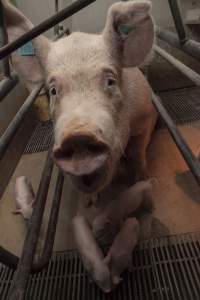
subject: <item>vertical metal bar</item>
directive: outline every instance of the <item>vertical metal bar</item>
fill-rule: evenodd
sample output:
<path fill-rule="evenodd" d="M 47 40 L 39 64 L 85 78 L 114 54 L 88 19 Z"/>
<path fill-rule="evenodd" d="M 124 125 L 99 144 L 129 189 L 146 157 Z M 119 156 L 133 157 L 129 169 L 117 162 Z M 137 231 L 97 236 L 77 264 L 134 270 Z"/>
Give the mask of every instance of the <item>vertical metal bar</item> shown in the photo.
<path fill-rule="evenodd" d="M 179 5 L 177 1 L 178 0 L 168 0 L 171 11 L 174 21 L 177 32 L 179 37 L 180 43 L 184 44 L 187 40 L 187 38 L 185 28 L 183 22 Z"/>
<path fill-rule="evenodd" d="M 55 0 L 55 9 L 56 15 L 58 13 L 59 9 L 59 0 Z M 56 24 L 54 28 L 54 33 L 56 36 L 59 32 L 59 24 Z"/>
<path fill-rule="evenodd" d="M 40 231 L 46 201 L 50 182 L 53 168 L 53 162 L 51 158 L 52 153 L 52 149 L 50 147 L 47 157 L 44 168 L 42 173 L 40 185 L 37 194 L 35 207 L 31 218 L 29 224 L 27 234 L 25 240 L 21 257 L 19 261 L 17 270 L 15 273 L 11 287 L 8 299 L 11 300 L 23 300 L 25 296 L 27 284 L 28 284 L 29 275 L 31 270 L 34 254 L 35 253 Z"/>
<path fill-rule="evenodd" d="M 4 13 L 3 8 L 2 1 L 0 0 L 0 47 L 6 45 L 8 42 L 8 37 L 6 31 L 6 26 L 4 17 Z M 4 74 L 6 77 L 10 77 L 10 70 L 9 61 L 8 57 L 7 57 L 2 60 L 2 65 Z"/>

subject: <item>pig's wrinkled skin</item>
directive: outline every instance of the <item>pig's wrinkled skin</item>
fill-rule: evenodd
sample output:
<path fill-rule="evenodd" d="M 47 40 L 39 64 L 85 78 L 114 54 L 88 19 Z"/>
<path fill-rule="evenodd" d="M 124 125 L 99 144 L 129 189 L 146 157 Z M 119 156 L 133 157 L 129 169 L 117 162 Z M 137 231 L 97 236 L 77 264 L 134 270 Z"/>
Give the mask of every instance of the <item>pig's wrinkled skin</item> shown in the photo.
<path fill-rule="evenodd" d="M 132 170 L 136 175 L 136 180 L 145 179 L 147 174 L 146 157 L 146 149 L 156 122 L 157 115 L 151 101 L 151 89 L 140 70 L 136 66 L 140 65 L 151 51 L 154 40 L 154 26 L 150 13 L 151 3 L 146 0 L 114 3 L 109 10 L 105 27 L 102 34 L 90 34 L 79 32 L 74 33 L 55 42 L 51 42 L 43 36 L 35 38 L 33 42 L 36 52 L 36 56 L 23 57 L 16 53 L 12 54 L 12 64 L 30 90 L 44 78 L 50 95 L 50 104 L 54 125 L 55 144 L 54 149 L 54 159 L 57 164 L 64 172 L 69 174 L 76 187 L 86 193 L 95 193 L 101 190 L 110 183 L 114 176 L 120 159 L 125 152 L 128 142 L 132 139 Z M 33 27 L 32 23 L 20 12 L 7 2 L 3 0 L 9 41 L 12 41 Z"/>
<path fill-rule="evenodd" d="M 12 214 L 21 214 L 24 218 L 25 219 L 29 220 L 31 216 L 33 211 L 33 205 L 35 201 L 35 196 L 31 183 L 27 177 L 23 176 L 16 178 L 14 197 L 15 195 L 16 210 L 12 212 L 14 213 Z"/>
<path fill-rule="evenodd" d="M 102 247 L 106 247 L 111 244 L 116 235 L 120 228 L 124 220 L 130 216 L 137 214 L 137 211 L 148 211 L 152 210 L 153 206 L 153 199 L 152 190 L 153 184 L 157 181 L 153 178 L 146 181 L 141 181 L 132 186 L 120 194 L 118 198 L 110 202 L 101 213 L 97 216 L 93 222 L 93 233 L 95 237 Z"/>
<path fill-rule="evenodd" d="M 92 234 L 92 231 L 87 222 L 83 216 L 74 217 L 72 222 L 75 240 L 85 268 L 89 273 L 97 284 L 103 291 L 107 293 L 111 291 L 111 283 L 110 272 L 107 265 L 103 261 L 104 257 L 102 252 L 94 238 Z"/>
<path fill-rule="evenodd" d="M 124 223 L 120 231 L 115 238 L 112 245 L 111 246 L 105 259 L 104 258 L 104 262 L 108 264 L 111 274 L 112 282 L 114 285 L 118 285 L 122 279 L 121 278 L 120 276 L 122 272 L 132 265 L 132 253 L 138 241 L 140 228 L 139 224 L 136 218 L 128 218 Z"/>

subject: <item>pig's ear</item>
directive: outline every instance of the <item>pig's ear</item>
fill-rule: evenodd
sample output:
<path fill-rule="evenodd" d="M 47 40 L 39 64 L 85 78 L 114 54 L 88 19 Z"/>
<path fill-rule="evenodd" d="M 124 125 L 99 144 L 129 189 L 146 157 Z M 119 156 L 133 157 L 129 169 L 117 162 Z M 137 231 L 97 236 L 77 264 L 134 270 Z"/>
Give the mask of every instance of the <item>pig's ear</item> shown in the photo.
<path fill-rule="evenodd" d="M 151 50 L 153 45 L 154 39 L 154 25 L 150 14 L 151 4 L 150 2 L 145 0 L 138 1 L 120 2 L 112 5 L 108 13 L 106 24 L 103 34 L 104 38 L 109 45 L 110 50 L 111 48 L 112 55 L 116 56 L 122 63 L 123 67 L 133 67 L 141 64 L 145 59 L 147 55 Z"/>
<path fill-rule="evenodd" d="M 44 79 L 44 70 L 45 60 L 50 47 L 50 43 L 47 38 L 43 36 L 40 36 L 29 43 L 13 53 L 11 56 L 11 63 L 13 67 L 29 89 L 32 89 L 39 83 Z M 9 42 L 13 41 L 28 31 L 33 28 L 33 24 L 17 9 L 6 0 L 1 1 L 3 4 L 8 38 Z"/>

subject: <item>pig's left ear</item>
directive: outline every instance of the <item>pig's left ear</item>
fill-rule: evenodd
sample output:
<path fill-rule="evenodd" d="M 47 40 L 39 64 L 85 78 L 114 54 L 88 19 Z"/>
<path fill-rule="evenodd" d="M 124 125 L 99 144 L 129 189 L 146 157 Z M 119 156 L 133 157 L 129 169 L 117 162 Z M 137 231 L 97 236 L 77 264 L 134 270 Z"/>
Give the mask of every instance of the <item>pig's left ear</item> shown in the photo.
<path fill-rule="evenodd" d="M 145 59 L 147 55 L 151 50 L 153 45 L 154 39 L 154 25 L 150 13 L 151 5 L 150 1 L 142 0 L 141 1 L 137 0 L 138 1 L 119 2 L 111 6 L 108 13 L 106 24 L 103 34 L 105 40 L 111 50 L 112 55 L 116 56 L 122 63 L 123 67 L 133 67 L 141 64 Z"/>

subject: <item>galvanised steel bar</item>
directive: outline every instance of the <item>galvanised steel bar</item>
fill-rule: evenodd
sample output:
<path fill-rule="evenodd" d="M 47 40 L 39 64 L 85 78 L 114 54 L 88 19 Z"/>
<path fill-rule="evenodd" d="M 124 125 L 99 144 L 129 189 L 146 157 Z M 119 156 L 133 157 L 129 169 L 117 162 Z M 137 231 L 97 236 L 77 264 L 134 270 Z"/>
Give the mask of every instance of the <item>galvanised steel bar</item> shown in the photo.
<path fill-rule="evenodd" d="M 19 110 L 14 118 L 8 127 L 3 134 L 0 139 L 0 159 L 2 158 L 8 147 L 10 142 L 14 136 L 17 130 L 24 119 L 27 113 L 36 99 L 37 97 L 44 85 L 42 84 L 41 84 L 33 90 Z"/>
<path fill-rule="evenodd" d="M 18 75 L 14 72 L 13 73 L 12 71 L 11 76 L 12 77 L 6 78 L 0 81 L 0 102 L 4 99 L 11 90 L 16 86 L 19 81 Z"/>
<path fill-rule="evenodd" d="M 193 57 L 198 60 L 200 59 L 200 43 L 191 39 L 189 39 L 183 44 L 181 44 L 177 35 L 177 34 L 171 32 L 166 30 L 161 29 L 157 27 L 156 28 L 156 34 L 158 38 L 166 42 L 172 46 L 177 48 L 190 55 Z"/>
<path fill-rule="evenodd" d="M 21 257 L 20 257 L 17 269 L 14 276 L 13 280 L 8 297 L 9 300 L 23 300 L 25 296 L 27 284 L 33 261 L 34 255 L 35 254 L 39 236 L 46 202 L 48 191 L 52 173 L 53 167 L 53 162 L 51 158 L 52 152 L 52 146 L 48 153 L 44 168 L 41 176 L 41 180 L 37 194 L 36 199 L 35 205 L 32 216 L 28 225 L 28 229 L 25 240 Z"/>
<path fill-rule="evenodd" d="M 53 249 L 53 245 L 54 243 L 56 230 L 59 211 L 61 201 L 64 178 L 63 174 L 60 170 L 57 179 L 56 184 L 53 201 L 52 203 L 52 207 L 49 219 L 48 227 L 44 246 L 42 255 L 38 262 L 35 264 L 33 264 L 32 271 L 32 273 L 40 272 L 49 262 Z"/>
<path fill-rule="evenodd" d="M 177 59 L 175 58 L 167 52 L 158 46 L 156 45 L 154 45 L 154 49 L 159 55 L 165 59 L 171 64 L 175 67 L 188 78 L 198 86 L 200 87 L 200 75 L 194 71 L 190 68 L 188 67 Z"/>
<path fill-rule="evenodd" d="M 0 49 L 0 59 L 4 58 L 5 57 L 13 52 L 28 42 L 51 28 L 57 24 L 61 22 L 67 18 L 73 15 L 77 12 L 79 11 L 90 4 L 96 1 L 97 0 L 76 0 L 78 1 L 74 2 L 67 7 L 51 17 L 41 23 L 37 26 L 36 26 L 28 32 L 23 35 L 14 41 L 6 45 Z"/>
<path fill-rule="evenodd" d="M 2 1 L 0 0 L 0 47 L 1 47 L 8 43 L 8 39 L 5 27 L 6 25 L 5 26 L 4 14 L 3 10 Z M 10 69 L 9 60 L 8 58 L 4 58 L 2 61 L 2 66 L 3 72 L 6 77 L 10 77 Z"/>
<path fill-rule="evenodd" d="M 175 26 L 178 34 L 180 43 L 184 44 L 187 40 L 186 32 L 185 29 L 181 14 L 179 5 L 177 1 L 178 0 L 168 0 L 171 11 L 174 21 Z"/>
<path fill-rule="evenodd" d="M 161 103 L 161 102 L 158 97 L 153 93 L 152 97 L 152 101 L 158 112 L 162 118 L 166 125 L 174 141 L 182 155 L 190 170 L 194 176 L 198 184 L 200 185 L 200 163 L 196 157 L 194 155 L 184 139 L 179 131 L 168 113 Z"/>

